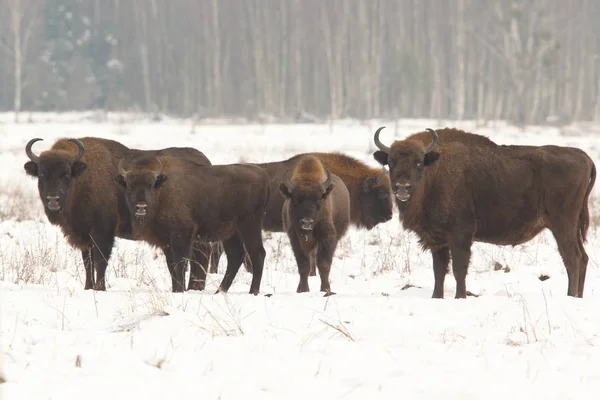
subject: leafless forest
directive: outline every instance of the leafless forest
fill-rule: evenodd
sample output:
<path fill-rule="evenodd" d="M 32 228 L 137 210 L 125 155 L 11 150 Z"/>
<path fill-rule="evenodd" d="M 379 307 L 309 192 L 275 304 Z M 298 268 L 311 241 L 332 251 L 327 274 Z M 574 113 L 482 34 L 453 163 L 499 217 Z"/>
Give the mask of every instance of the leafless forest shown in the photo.
<path fill-rule="evenodd" d="M 151 111 L 181 116 L 296 119 L 308 116 L 318 118 L 424 117 L 462 119 L 505 119 L 517 124 L 551 121 L 600 120 L 600 0 L 358 0 L 0 0 L 0 110 L 53 111 L 90 109 Z"/>

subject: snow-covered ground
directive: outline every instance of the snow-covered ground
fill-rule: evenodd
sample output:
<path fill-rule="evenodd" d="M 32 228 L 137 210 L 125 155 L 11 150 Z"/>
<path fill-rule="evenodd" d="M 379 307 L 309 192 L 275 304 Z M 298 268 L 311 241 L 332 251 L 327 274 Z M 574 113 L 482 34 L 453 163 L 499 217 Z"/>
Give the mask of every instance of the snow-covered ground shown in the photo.
<path fill-rule="evenodd" d="M 129 146 L 146 149 L 173 146 L 193 146 L 203 151 L 214 163 L 277 161 L 304 151 L 342 151 L 377 166 L 372 157 L 374 128 L 386 124 L 382 137 L 385 142 L 428 127 L 456 126 L 483 134 L 502 144 L 555 144 L 581 147 L 600 165 L 600 136 L 594 126 L 564 128 L 532 127 L 522 130 L 499 123 L 477 128 L 470 122 L 413 120 L 294 125 L 223 124 L 219 120 L 194 126 L 186 120 L 142 121 L 120 117 L 97 123 L 92 114 L 32 115 L 33 123 L 13 124 L 11 114 L 0 114 L 0 383 L 0 399 L 169 399 L 174 398 L 231 399 L 249 398 L 306 399 L 336 398 L 353 399 L 495 399 L 518 398 L 553 399 L 596 399 L 600 389 L 600 286 L 597 184 L 592 201 L 592 223 L 586 247 L 590 257 L 584 299 L 567 298 L 567 276 L 552 236 L 546 231 L 527 244 L 508 248 L 475 243 L 466 287 L 481 297 L 454 301 L 454 278 L 447 276 L 444 301 L 429 299 L 434 285 L 430 254 L 420 250 L 414 236 L 403 231 L 397 218 L 370 231 L 351 229 L 336 251 L 330 284 L 337 295 L 325 298 L 318 292 L 319 277 L 310 277 L 311 294 L 295 294 L 298 272 L 285 234 L 264 234 L 267 255 L 260 296 L 248 295 L 251 276 L 241 269 L 228 295 L 213 295 L 222 274 L 211 275 L 206 292 L 170 293 L 170 280 L 163 255 L 146 244 L 118 239 L 109 264 L 106 292 L 84 291 L 81 255 L 68 246 L 60 231 L 45 220 L 35 181 L 24 174 L 24 146 L 33 136 L 46 139 L 33 147 L 38 154 L 60 137 L 96 136 L 116 139 Z M 542 282 L 539 278 L 543 273 L 551 278 Z"/>

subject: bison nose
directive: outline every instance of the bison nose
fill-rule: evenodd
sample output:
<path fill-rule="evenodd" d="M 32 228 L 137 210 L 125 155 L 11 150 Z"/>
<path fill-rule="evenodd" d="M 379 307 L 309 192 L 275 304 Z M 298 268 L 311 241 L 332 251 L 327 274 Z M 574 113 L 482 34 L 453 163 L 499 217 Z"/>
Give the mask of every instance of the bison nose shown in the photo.
<path fill-rule="evenodd" d="M 401 189 L 403 189 L 406 191 L 407 191 L 411 188 L 411 184 L 407 182 L 406 183 L 402 183 L 398 182 L 394 184 L 395 191 L 397 191 Z"/>
<path fill-rule="evenodd" d="M 300 220 L 302 227 L 302 229 L 309 230 L 311 230 L 313 227 L 314 223 L 314 219 L 310 218 L 303 218 Z"/>
<path fill-rule="evenodd" d="M 57 196 L 46 196 L 47 201 L 47 205 L 48 209 L 52 211 L 56 211 L 60 210 L 59 197 Z"/>
<path fill-rule="evenodd" d="M 146 215 L 147 204 L 143 203 L 137 203 L 136 206 L 136 215 L 141 216 Z"/>

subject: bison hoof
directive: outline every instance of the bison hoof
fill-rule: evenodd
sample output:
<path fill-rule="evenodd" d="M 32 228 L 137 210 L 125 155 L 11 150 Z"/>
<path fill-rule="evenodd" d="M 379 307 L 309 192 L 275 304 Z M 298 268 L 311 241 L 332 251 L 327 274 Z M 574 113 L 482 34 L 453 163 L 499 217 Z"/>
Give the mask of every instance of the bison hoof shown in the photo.
<path fill-rule="evenodd" d="M 432 297 L 430 298 L 435 299 L 442 299 L 444 298 L 443 294 L 433 293 Z"/>
<path fill-rule="evenodd" d="M 331 291 L 327 291 L 323 296 L 324 297 L 328 297 L 334 295 L 336 295 L 336 293 Z"/>

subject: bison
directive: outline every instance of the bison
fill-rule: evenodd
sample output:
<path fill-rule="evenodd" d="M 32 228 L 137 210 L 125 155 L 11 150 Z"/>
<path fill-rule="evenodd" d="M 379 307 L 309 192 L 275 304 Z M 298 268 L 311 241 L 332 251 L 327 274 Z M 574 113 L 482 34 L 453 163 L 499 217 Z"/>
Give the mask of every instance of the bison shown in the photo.
<path fill-rule="evenodd" d="M 321 153 L 317 152 L 299 154 L 286 160 L 282 161 L 257 164 L 265 170 L 270 177 L 271 193 L 278 191 L 284 172 L 288 169 L 292 169 L 304 157 L 310 156 L 318 158 L 330 172 L 342 179 L 349 192 L 350 198 L 350 223 L 359 228 L 371 229 L 376 225 L 390 220 L 393 215 L 393 204 L 389 178 L 385 169 L 373 168 L 354 158 L 340 153 Z M 281 196 L 271 196 L 266 213 L 263 230 L 271 232 L 284 232 L 282 214 L 284 200 Z M 311 266 L 310 275 L 314 277 L 316 273 L 314 263 Z M 220 255 L 218 250 L 213 253 L 213 258 L 218 259 Z"/>
<path fill-rule="evenodd" d="M 126 201 L 132 217 L 133 233 L 136 239 L 145 241 L 163 250 L 172 278 L 173 292 L 184 291 L 184 266 L 193 242 L 199 238 L 203 242 L 222 241 L 228 260 L 227 270 L 218 290 L 228 291 L 240 267 L 246 250 L 254 270 L 250 293 L 259 294 L 265 255 L 262 239 L 262 224 L 270 193 L 268 176 L 260 167 L 251 164 L 203 165 L 183 159 L 165 156 L 157 157 L 142 156 L 137 158 L 121 160 L 115 180 L 126 189 Z M 204 280 L 207 271 L 202 269 L 200 279 Z"/>
<path fill-rule="evenodd" d="M 350 195 L 342 179 L 325 168 L 322 163 L 316 156 L 307 155 L 298 159 L 293 171 L 289 169 L 284 172 L 279 188 L 281 197 L 285 199 L 282 214 L 284 229 L 288 236 L 297 262 L 300 279 L 297 292 L 309 292 L 308 279 L 310 266 L 316 262 L 321 281 L 321 290 L 328 295 L 332 294 L 330 286 L 329 277 L 333 256 L 338 243 L 347 231 L 350 219 Z"/>
<path fill-rule="evenodd" d="M 498 145 L 486 137 L 450 128 L 417 133 L 386 146 L 379 139 L 383 126 L 375 132 L 374 141 L 379 150 L 372 154 L 381 165 L 387 165 L 403 228 L 417 233 L 422 247 L 432 252 L 435 283 L 432 298 L 443 298 L 444 283 L 451 255 L 453 272 L 456 282 L 455 298 L 466 298 L 467 293 L 465 281 L 471 254 L 471 246 L 474 241 L 513 246 L 529 241 L 545 228 L 549 229 L 555 238 L 568 275 L 568 296 L 582 297 L 588 258 L 584 248 L 589 222 L 588 199 L 596 178 L 596 168 L 589 156 L 580 149 L 548 145 L 534 146 Z"/>
<path fill-rule="evenodd" d="M 30 161 L 25 163 L 24 168 L 27 174 L 38 179 L 38 189 L 45 213 L 50 223 L 59 226 L 70 244 L 81 251 L 85 269 L 85 289 L 105 290 L 105 272 L 113 247 L 115 236 L 131 240 L 131 218 L 124 202 L 124 191 L 114 185 L 113 178 L 116 173 L 119 160 L 124 157 L 138 156 L 142 154 L 159 155 L 166 154 L 180 157 L 204 164 L 211 164 L 202 152 L 192 148 L 180 148 L 174 147 L 158 150 L 142 150 L 130 149 L 117 141 L 91 137 L 85 137 L 80 139 L 61 139 L 55 142 L 51 148 L 38 156 L 31 151 L 33 144 L 43 139 L 37 138 L 31 139 L 26 146 L 25 151 Z M 210 248 L 208 243 L 198 243 L 195 248 L 193 260 L 207 267 Z M 195 282 L 197 278 L 190 276 L 190 280 Z M 92 272 L 96 269 L 96 279 Z"/>

